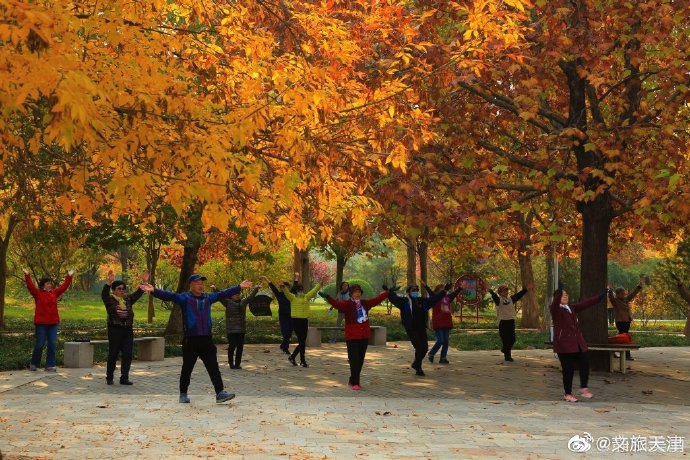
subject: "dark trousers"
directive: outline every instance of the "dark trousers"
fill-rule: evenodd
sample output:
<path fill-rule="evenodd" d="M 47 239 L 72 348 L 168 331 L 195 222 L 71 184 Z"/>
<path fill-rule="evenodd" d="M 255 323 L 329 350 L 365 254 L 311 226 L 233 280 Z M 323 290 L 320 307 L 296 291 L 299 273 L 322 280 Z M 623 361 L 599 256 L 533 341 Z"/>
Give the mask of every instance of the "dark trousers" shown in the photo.
<path fill-rule="evenodd" d="M 241 361 L 242 357 L 244 344 L 245 340 L 245 333 L 227 333 L 228 345 L 228 361 L 231 366 L 240 366 Z"/>
<path fill-rule="evenodd" d="M 349 381 L 350 385 L 360 385 L 360 376 L 364 361 L 368 345 L 368 339 L 354 339 L 346 341 L 349 362 L 351 373 Z"/>
<path fill-rule="evenodd" d="M 576 365 L 579 367 L 580 381 L 580 388 L 587 388 L 589 375 L 589 365 L 587 352 L 580 351 L 575 353 L 557 353 L 562 366 L 563 383 L 565 394 L 572 394 L 572 382 Z"/>
<path fill-rule="evenodd" d="M 133 348 L 133 330 L 131 326 L 116 326 L 108 325 L 108 339 L 109 345 L 106 375 L 107 380 L 112 380 L 116 366 L 118 355 L 121 355 L 121 380 L 127 380 L 129 375 L 132 360 Z"/>
<path fill-rule="evenodd" d="M 279 316 L 279 320 L 282 339 L 280 348 L 286 352 L 289 350 L 289 346 L 290 340 L 292 333 L 292 322 L 291 318 L 289 314 L 285 316 Z"/>
<path fill-rule="evenodd" d="M 306 362 L 305 358 L 306 340 L 308 329 L 308 318 L 292 318 L 292 327 L 297 337 L 298 341 L 298 345 L 293 351 L 290 358 L 294 359 L 299 352 L 301 362 Z"/>
<path fill-rule="evenodd" d="M 198 336 L 194 337 L 184 337 L 182 344 L 183 362 L 180 377 L 180 393 L 187 393 L 192 374 L 197 358 L 201 359 L 213 384 L 216 393 L 221 392 L 224 388 L 217 360 L 217 349 L 212 340 L 212 336 Z"/>
<path fill-rule="evenodd" d="M 516 340 L 515 329 L 515 320 L 501 320 L 499 323 L 499 334 L 502 342 L 502 346 L 501 350 L 505 357 L 506 358 L 511 358 L 511 351 L 514 344 Z"/>
<path fill-rule="evenodd" d="M 631 322 L 629 321 L 626 322 L 616 321 L 615 324 L 619 334 L 622 333 L 628 333 L 630 328 Z"/>
<path fill-rule="evenodd" d="M 428 338 L 426 332 L 426 328 L 422 328 L 414 325 L 410 329 L 406 328 L 407 335 L 415 350 L 415 358 L 412 366 L 414 369 L 421 370 L 423 360 L 429 348 L 428 345 Z"/>

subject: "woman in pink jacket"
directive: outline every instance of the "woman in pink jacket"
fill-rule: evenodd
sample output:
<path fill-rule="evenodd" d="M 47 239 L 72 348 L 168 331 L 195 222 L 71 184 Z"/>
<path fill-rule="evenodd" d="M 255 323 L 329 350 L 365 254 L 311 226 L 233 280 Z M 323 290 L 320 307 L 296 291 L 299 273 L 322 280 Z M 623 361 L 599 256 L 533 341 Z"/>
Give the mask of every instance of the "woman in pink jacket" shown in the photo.
<path fill-rule="evenodd" d="M 565 391 L 564 400 L 568 402 L 578 402 L 577 398 L 572 393 L 572 383 L 576 362 L 579 366 L 581 388 L 578 395 L 589 400 L 593 395 L 588 388 L 589 366 L 587 351 L 588 347 L 579 328 L 576 314 L 602 301 L 606 295 L 607 291 L 574 304 L 569 304 L 569 297 L 561 284 L 555 292 L 550 308 L 554 328 L 553 349 L 557 353 L 562 366 L 563 385 Z"/>

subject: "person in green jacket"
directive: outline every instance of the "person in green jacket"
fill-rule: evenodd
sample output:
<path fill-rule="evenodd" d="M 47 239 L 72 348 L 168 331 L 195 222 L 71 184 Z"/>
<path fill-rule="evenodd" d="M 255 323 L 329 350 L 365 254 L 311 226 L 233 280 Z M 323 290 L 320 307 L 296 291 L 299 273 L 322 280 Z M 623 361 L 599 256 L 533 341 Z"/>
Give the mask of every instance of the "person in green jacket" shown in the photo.
<path fill-rule="evenodd" d="M 296 361 L 296 357 L 299 352 L 300 358 L 300 365 L 303 367 L 309 367 L 305 358 L 306 341 L 308 329 L 308 320 L 310 309 L 309 301 L 314 298 L 321 286 L 318 282 L 311 290 L 305 293 L 303 284 L 298 284 L 295 288 L 295 295 L 285 286 L 282 287 L 284 293 L 291 303 L 291 314 L 292 326 L 298 340 L 298 345 L 293 351 L 288 360 L 295 366 L 297 365 Z"/>

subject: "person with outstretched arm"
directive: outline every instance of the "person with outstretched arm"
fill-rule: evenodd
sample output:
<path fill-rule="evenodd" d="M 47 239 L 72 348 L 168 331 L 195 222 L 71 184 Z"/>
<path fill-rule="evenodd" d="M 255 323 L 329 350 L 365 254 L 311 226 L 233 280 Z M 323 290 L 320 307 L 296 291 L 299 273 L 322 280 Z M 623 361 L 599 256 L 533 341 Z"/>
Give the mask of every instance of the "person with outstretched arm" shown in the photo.
<path fill-rule="evenodd" d="M 35 286 L 27 269 L 23 269 L 27 289 L 35 301 L 34 323 L 35 327 L 35 343 L 29 367 L 30 371 L 36 371 L 41 365 L 43 347 L 47 347 L 45 371 L 52 372 L 57 371 L 56 362 L 56 351 L 58 326 L 60 321 L 58 311 L 58 300 L 71 284 L 73 277 L 74 271 L 70 270 L 62 284 L 55 289 L 53 279 L 49 277 L 43 277 L 38 283 L 38 287 Z"/>
<path fill-rule="evenodd" d="M 550 309 L 554 328 L 553 349 L 558 356 L 562 367 L 563 386 L 565 391 L 563 399 L 567 402 L 577 402 L 578 400 L 572 393 L 572 382 L 576 365 L 579 367 L 580 379 L 580 386 L 579 395 L 586 399 L 590 399 L 594 396 L 588 387 L 589 371 L 588 348 L 584 338 L 579 328 L 578 321 L 576 314 L 601 302 L 605 297 L 608 291 L 573 304 L 569 304 L 569 295 L 560 282 L 559 287 L 554 293 Z"/>
<path fill-rule="evenodd" d="M 123 281 L 115 280 L 115 273 L 111 269 L 108 273 L 108 278 L 102 289 L 101 297 L 106 309 L 107 315 L 108 347 L 108 357 L 106 371 L 106 383 L 112 386 L 118 355 L 121 355 L 121 368 L 119 384 L 128 385 L 134 384 L 128 379 L 132 360 L 133 346 L 133 321 L 134 315 L 133 306 L 145 292 L 139 287 L 133 293 L 127 294 L 127 284 Z M 142 278 L 142 283 L 147 283 L 149 279 L 149 271 L 144 271 Z"/>
<path fill-rule="evenodd" d="M 415 357 L 411 367 L 416 371 L 416 375 L 421 376 L 425 375 L 422 368 L 422 362 L 428 350 L 428 339 L 426 331 L 428 323 L 428 311 L 446 295 L 446 291 L 450 289 L 451 285 L 447 285 L 439 293 L 427 298 L 421 298 L 419 288 L 416 284 L 408 286 L 406 297 L 398 296 L 396 292 L 397 286 L 389 289 L 384 285 L 383 288 L 389 291 L 389 299 L 392 304 L 400 310 L 401 318 L 401 322 L 404 327 L 409 339 L 415 350 Z"/>
<path fill-rule="evenodd" d="M 295 288 L 295 293 L 291 292 L 283 285 L 283 292 L 290 301 L 291 305 L 291 316 L 292 326 L 298 340 L 298 345 L 291 354 L 288 359 L 293 366 L 297 366 L 296 358 L 299 353 L 300 359 L 300 366 L 305 367 L 309 367 L 306 361 L 305 353 L 306 351 L 306 341 L 308 330 L 308 320 L 310 312 L 310 300 L 316 295 L 320 288 L 320 284 L 317 283 L 311 290 L 305 293 L 303 285 L 299 283 Z"/>
<path fill-rule="evenodd" d="M 241 369 L 241 363 L 246 332 L 246 313 L 248 304 L 252 301 L 259 291 L 259 286 L 253 288 L 247 296 L 242 299 L 239 292 L 235 293 L 229 298 L 221 299 L 221 303 L 225 306 L 226 324 L 226 331 L 228 342 L 228 362 L 231 369 Z"/>
<path fill-rule="evenodd" d="M 202 360 L 214 386 L 216 394 L 216 402 L 220 403 L 233 399 L 236 395 L 225 391 L 217 359 L 217 349 L 213 342 L 212 337 L 211 304 L 238 293 L 243 289 L 252 287 L 252 283 L 246 280 L 239 284 L 218 292 L 204 293 L 204 282 L 207 278 L 199 274 L 194 274 L 189 277 L 189 291 L 184 293 L 176 293 L 155 288 L 149 284 L 142 284 L 141 289 L 146 292 L 150 292 L 158 299 L 175 302 L 180 307 L 182 312 L 184 336 L 182 344 L 183 360 L 179 384 L 180 390 L 179 403 L 189 403 L 190 399 L 187 394 L 194 366 L 198 358 Z"/>
<path fill-rule="evenodd" d="M 613 309 L 615 324 L 619 334 L 628 333 L 633 319 L 630 304 L 642 290 L 644 283 L 644 275 L 640 275 L 639 284 L 629 293 L 624 287 L 618 287 L 613 292 L 609 286 L 608 297 Z M 626 352 L 626 358 L 635 361 L 631 355 L 629 349 Z"/>
<path fill-rule="evenodd" d="M 371 332 L 368 314 L 369 310 L 382 302 L 389 296 L 389 292 L 385 291 L 372 299 L 361 299 L 362 289 L 360 285 L 354 284 L 349 287 L 350 298 L 346 300 L 337 300 L 320 291 L 319 296 L 323 297 L 332 307 L 343 313 L 345 321 L 345 338 L 348 354 L 348 359 L 350 367 L 350 377 L 347 384 L 354 390 L 361 390 L 360 376 L 366 353 Z"/>
<path fill-rule="evenodd" d="M 502 343 L 501 351 L 504 355 L 504 360 L 510 362 L 514 361 L 512 357 L 512 348 L 516 341 L 515 326 L 516 312 L 515 305 L 529 290 L 523 286 L 522 290 L 508 297 L 509 290 L 507 286 L 501 284 L 497 289 L 497 293 L 490 289 L 489 292 L 496 306 L 497 320 L 499 323 L 499 333 Z"/>
<path fill-rule="evenodd" d="M 285 287 L 291 292 L 296 292 L 296 288 L 298 284 L 298 279 L 299 273 L 295 272 L 295 276 L 291 288 L 287 282 L 283 282 L 280 289 L 265 276 L 261 278 L 266 282 L 273 293 L 278 303 L 278 314 L 282 340 L 281 342 L 280 349 L 286 354 L 290 355 L 289 346 L 292 333 L 291 310 L 291 305 L 290 301 L 281 288 Z"/>
<path fill-rule="evenodd" d="M 449 343 L 450 332 L 453 327 L 451 303 L 460 292 L 461 288 L 458 289 L 446 295 L 432 307 L 432 327 L 435 331 L 436 341 L 429 352 L 428 357 L 429 361 L 433 364 L 435 354 L 439 349 L 441 350 L 439 363 L 444 364 L 450 364 L 447 358 Z M 440 284 L 436 286 L 432 291 L 424 281 L 421 282 L 430 297 L 444 290 L 444 285 Z"/>

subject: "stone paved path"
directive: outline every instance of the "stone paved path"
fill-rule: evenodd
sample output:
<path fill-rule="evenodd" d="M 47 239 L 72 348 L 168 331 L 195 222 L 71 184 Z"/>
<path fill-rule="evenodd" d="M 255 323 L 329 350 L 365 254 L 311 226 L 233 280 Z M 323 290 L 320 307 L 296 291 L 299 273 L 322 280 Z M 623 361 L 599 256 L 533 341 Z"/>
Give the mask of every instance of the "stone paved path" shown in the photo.
<path fill-rule="evenodd" d="M 19 371 L 0 373 L 0 449 L 3 458 L 292 458 L 393 458 L 397 459 L 530 458 L 689 458 L 690 447 L 690 348 L 649 348 L 638 351 L 627 374 L 593 373 L 590 383 L 595 399 L 575 404 L 562 403 L 561 376 L 557 358 L 548 350 L 518 350 L 513 363 L 504 363 L 499 352 L 465 352 L 450 350 L 450 365 L 425 363 L 426 377 L 417 377 L 409 367 L 413 353 L 408 343 L 389 343 L 387 347 L 369 347 L 362 377 L 363 390 L 355 393 L 346 386 L 348 371 L 345 344 L 334 344 L 306 350 L 310 368 L 293 367 L 275 345 L 247 345 L 241 370 L 231 370 L 226 363 L 220 366 L 227 389 L 238 396 L 227 404 L 215 404 L 211 383 L 201 362 L 197 362 L 190 389 L 191 405 L 177 403 L 180 357 L 158 362 L 134 362 L 131 377 L 135 386 L 105 385 L 103 366 L 86 369 L 59 369 L 58 373 Z M 594 446 L 584 455 L 570 452 L 567 441 L 586 432 L 595 439 L 621 436 L 602 452 Z"/>

